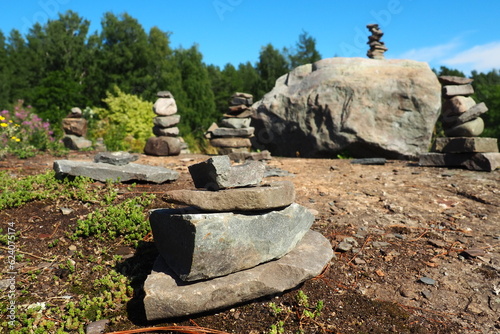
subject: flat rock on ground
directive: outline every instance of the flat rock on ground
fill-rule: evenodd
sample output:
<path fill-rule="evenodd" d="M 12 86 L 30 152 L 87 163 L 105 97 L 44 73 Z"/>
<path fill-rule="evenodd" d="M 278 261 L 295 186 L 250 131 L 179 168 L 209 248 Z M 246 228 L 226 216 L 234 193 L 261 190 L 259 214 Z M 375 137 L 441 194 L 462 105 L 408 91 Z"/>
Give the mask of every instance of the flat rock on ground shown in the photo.
<path fill-rule="evenodd" d="M 152 273 L 148 277 L 144 286 L 145 295 L 144 302 L 147 317 L 149 321 L 190 315 L 223 308 L 287 290 L 295 287 L 304 281 L 319 275 L 332 258 L 333 252 L 329 241 L 318 232 L 309 231 L 293 250 L 279 260 L 268 262 L 253 268 L 222 277 L 196 283 L 188 284 L 178 279 L 175 275 L 167 266 L 161 257 L 157 259 Z"/>
<path fill-rule="evenodd" d="M 103 182 L 110 180 L 114 182 L 141 181 L 156 183 L 162 183 L 170 181 L 175 181 L 179 176 L 178 172 L 166 168 L 132 163 L 122 166 L 118 166 L 105 163 L 100 163 L 84 161 L 62 160 L 56 160 L 52 166 L 58 177 L 69 175 L 70 176 L 81 176 L 88 177 L 95 180 Z"/>

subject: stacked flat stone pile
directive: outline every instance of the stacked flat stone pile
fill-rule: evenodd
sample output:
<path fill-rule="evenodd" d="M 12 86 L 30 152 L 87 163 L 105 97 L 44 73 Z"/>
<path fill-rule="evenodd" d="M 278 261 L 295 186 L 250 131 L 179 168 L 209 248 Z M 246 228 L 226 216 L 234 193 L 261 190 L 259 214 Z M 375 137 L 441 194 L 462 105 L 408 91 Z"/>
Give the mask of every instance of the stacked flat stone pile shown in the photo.
<path fill-rule="evenodd" d="M 384 59 L 384 53 L 389 49 L 384 45 L 386 44 L 380 40 L 384 34 L 380 28 L 378 24 L 369 24 L 366 26 L 371 33 L 371 36 L 369 36 L 369 40 L 367 43 L 370 47 L 369 51 L 367 52 L 367 56 L 372 59 Z"/>
<path fill-rule="evenodd" d="M 229 102 L 229 111 L 223 117 L 219 125 L 214 124 L 208 129 L 207 134 L 210 139 L 211 145 L 217 148 L 218 153 L 222 155 L 231 153 L 250 152 L 251 144 L 250 138 L 254 135 L 254 128 L 250 127 L 251 117 L 252 113 L 250 107 L 253 103 L 253 96 L 250 94 L 236 92 L 231 98 Z"/>
<path fill-rule="evenodd" d="M 189 205 L 182 209 L 161 209 L 153 211 L 149 217 L 155 242 L 160 254 L 144 286 L 146 295 L 144 301 L 148 321 L 189 315 L 224 308 L 293 288 L 302 282 L 319 274 L 334 255 L 329 241 L 320 234 L 309 229 L 315 219 L 310 211 L 304 207 L 294 203 L 295 195 L 293 184 L 287 181 L 261 184 L 266 165 L 257 161 L 249 161 L 241 165 L 232 166 L 228 156 L 216 156 L 204 162 L 190 166 L 189 170 L 197 190 L 176 190 L 167 192 L 164 198 L 167 202 Z"/>
<path fill-rule="evenodd" d="M 179 155 L 183 146 L 183 142 L 179 136 L 179 129 L 176 125 L 180 122 L 180 115 L 177 114 L 177 106 L 175 100 L 170 92 L 166 91 L 162 91 L 157 93 L 158 98 L 153 107 L 153 111 L 157 115 L 153 120 L 153 132 L 156 137 L 149 138 L 145 146 L 144 151 L 147 155 L 162 156 L 168 156 Z"/>
<path fill-rule="evenodd" d="M 71 109 L 71 112 L 63 119 L 62 124 L 65 135 L 62 140 L 65 146 L 66 147 L 72 150 L 78 150 L 91 147 L 93 142 L 84 138 L 87 132 L 87 120 L 82 117 L 82 112 L 80 108 L 76 107 Z"/>
<path fill-rule="evenodd" d="M 479 137 L 484 130 L 484 122 L 480 116 L 489 110 L 483 102 L 477 104 L 470 96 L 474 93 L 472 85 L 472 79 L 452 76 L 443 76 L 439 77 L 442 86 L 444 100 L 442 108 L 441 121 L 446 138 L 437 138 L 432 152 L 420 155 L 420 164 L 424 166 L 437 166 L 464 167 L 473 170 L 492 171 L 500 166 L 500 157 L 496 138 L 487 138 Z"/>

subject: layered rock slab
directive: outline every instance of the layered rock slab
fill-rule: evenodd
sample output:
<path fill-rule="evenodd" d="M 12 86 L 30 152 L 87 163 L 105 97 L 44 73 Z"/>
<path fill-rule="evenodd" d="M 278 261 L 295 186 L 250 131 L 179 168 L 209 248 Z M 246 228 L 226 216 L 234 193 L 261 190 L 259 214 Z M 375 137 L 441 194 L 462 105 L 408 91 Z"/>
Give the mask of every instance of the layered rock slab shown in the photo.
<path fill-rule="evenodd" d="M 294 248 L 310 227 L 314 221 L 314 215 L 306 208 L 295 203 L 285 208 L 265 213 L 249 214 L 237 214 L 229 212 L 221 213 L 200 213 L 192 214 L 176 209 L 161 209 L 152 211 L 150 219 L 154 240 L 160 254 L 172 270 L 184 281 L 193 281 L 218 277 L 253 267 L 270 260 L 280 258 Z"/>
<path fill-rule="evenodd" d="M 336 57 L 301 66 L 278 79 L 274 89 L 251 107 L 256 110 L 252 124 L 255 128 L 254 148 L 267 149 L 275 156 L 296 156 L 297 152 L 303 157 L 334 156 L 346 150 L 354 157 L 412 158 L 427 151 L 431 143 L 432 134 L 441 109 L 441 86 L 435 74 L 426 63 L 409 60 L 382 60 Z"/>
<path fill-rule="evenodd" d="M 486 171 L 490 172 L 500 167 L 500 153 L 428 153 L 424 154 L 421 154 L 419 160 L 419 165 L 429 167 L 462 167 L 471 170 L 482 171 Z"/>
<path fill-rule="evenodd" d="M 178 172 L 166 168 L 132 163 L 122 166 L 113 165 L 106 163 L 100 163 L 83 161 L 63 160 L 56 160 L 52 166 L 58 177 L 63 177 L 68 175 L 73 176 L 81 176 L 88 177 L 95 180 L 103 182 L 110 180 L 114 182 L 139 181 L 158 183 L 162 183 L 176 180 L 179 176 Z"/>
<path fill-rule="evenodd" d="M 159 257 L 154 266 L 144 285 L 145 296 L 144 301 L 146 316 L 149 321 L 190 315 L 232 306 L 258 298 L 292 289 L 301 283 L 320 274 L 324 268 L 330 261 L 333 255 L 333 251 L 329 241 L 319 233 L 309 230 L 293 250 L 278 260 L 268 262 L 253 268 L 210 280 L 191 284 L 181 281 L 168 267 L 163 259 Z"/>
<path fill-rule="evenodd" d="M 495 138 L 473 137 L 442 137 L 436 139 L 434 146 L 434 151 L 442 153 L 489 153 L 487 152 L 495 153 L 499 153 L 498 144 L 498 140 Z"/>
<path fill-rule="evenodd" d="M 287 206 L 293 203 L 295 199 L 295 194 L 293 182 L 288 181 L 283 181 L 281 182 L 274 182 L 256 187 L 237 188 L 217 191 L 193 190 L 175 190 L 166 192 L 163 198 L 165 201 L 183 204 L 197 207 L 205 211 L 221 212 L 228 211 L 257 211 L 268 210 Z"/>

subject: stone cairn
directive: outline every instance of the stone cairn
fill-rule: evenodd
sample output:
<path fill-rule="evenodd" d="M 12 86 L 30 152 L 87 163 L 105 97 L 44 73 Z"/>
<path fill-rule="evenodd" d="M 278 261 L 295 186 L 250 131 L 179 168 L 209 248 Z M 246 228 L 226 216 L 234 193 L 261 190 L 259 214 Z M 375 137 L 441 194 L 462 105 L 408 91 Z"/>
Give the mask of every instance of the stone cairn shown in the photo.
<path fill-rule="evenodd" d="M 79 150 L 91 147 L 93 142 L 85 138 L 87 131 L 87 120 L 83 118 L 81 109 L 77 107 L 73 107 L 68 115 L 62 121 L 63 130 L 65 134 L 62 140 L 65 146 L 66 147 L 72 150 Z"/>
<path fill-rule="evenodd" d="M 215 156 L 205 161 L 188 167 L 197 190 L 173 190 L 166 193 L 163 199 L 170 203 L 180 203 L 188 206 L 181 209 L 158 209 L 151 212 L 150 219 L 154 240 L 160 254 L 144 285 L 145 297 L 144 301 L 147 319 L 151 321 L 195 314 L 220 309 L 291 289 L 308 279 L 320 274 L 334 254 L 328 240 L 319 233 L 309 230 L 315 218 L 308 209 L 294 202 L 295 194 L 293 183 L 286 181 L 261 184 L 266 165 L 258 161 L 248 161 L 243 164 L 231 166 L 229 156 Z"/>
<path fill-rule="evenodd" d="M 157 115 L 153 120 L 153 132 L 156 137 L 152 137 L 148 139 L 144 149 L 145 154 L 157 156 L 170 156 L 179 155 L 182 149 L 186 149 L 184 142 L 181 137 L 178 137 L 179 133 L 179 129 L 176 125 L 180 122 L 180 115 L 177 114 L 177 106 L 175 100 L 169 91 L 161 91 L 156 94 L 158 98 L 153 107 L 153 111 Z"/>
<path fill-rule="evenodd" d="M 366 26 L 372 35 L 369 37 L 369 41 L 366 43 L 370 46 L 370 50 L 367 52 L 367 56 L 372 59 L 384 59 L 384 54 L 388 49 L 383 42 L 380 41 L 384 34 L 380 28 L 378 24 L 369 24 Z"/>
<path fill-rule="evenodd" d="M 491 171 L 500 167 L 500 155 L 496 138 L 486 138 L 478 137 L 484 130 L 484 122 L 480 116 L 489 110 L 483 102 L 477 104 L 470 96 L 475 92 L 471 84 L 473 80 L 468 78 L 451 76 L 440 76 L 439 80 L 442 86 L 442 92 L 444 100 L 442 108 L 441 119 L 445 137 L 436 139 L 432 153 L 420 154 L 420 165 L 427 166 L 465 167 L 472 170 Z"/>
<path fill-rule="evenodd" d="M 210 144 L 217 149 L 218 153 L 222 155 L 233 153 L 238 153 L 249 152 L 251 148 L 251 143 L 250 139 L 254 133 L 254 128 L 250 126 L 252 112 L 250 107 L 253 103 L 253 96 L 250 94 L 236 92 L 231 98 L 229 102 L 229 111 L 223 117 L 220 123 L 220 128 L 217 124 L 213 123 L 207 131 L 206 135 L 210 140 Z"/>

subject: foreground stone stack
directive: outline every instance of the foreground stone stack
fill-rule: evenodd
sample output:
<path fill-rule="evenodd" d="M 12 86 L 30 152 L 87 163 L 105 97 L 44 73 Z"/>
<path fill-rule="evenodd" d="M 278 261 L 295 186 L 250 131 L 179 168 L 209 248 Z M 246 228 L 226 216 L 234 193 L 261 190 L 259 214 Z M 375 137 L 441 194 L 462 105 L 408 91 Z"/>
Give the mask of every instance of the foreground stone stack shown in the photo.
<path fill-rule="evenodd" d="M 472 79 L 452 76 L 442 76 L 438 78 L 441 83 L 444 101 L 442 108 L 441 121 L 446 138 L 437 138 L 432 153 L 422 154 L 420 158 L 420 165 L 431 166 L 464 167 L 471 170 L 490 171 L 500 167 L 500 157 L 496 138 L 484 138 L 478 137 L 484 130 L 484 122 L 480 116 L 489 110 L 483 102 L 477 104 L 470 96 L 474 93 L 472 85 Z"/>
<path fill-rule="evenodd" d="M 180 122 L 180 115 L 177 114 L 177 106 L 175 100 L 170 92 L 166 91 L 162 91 L 157 93 L 158 98 L 153 107 L 153 111 L 157 115 L 154 119 L 153 133 L 156 137 L 149 138 L 144 149 L 145 154 L 157 156 L 170 156 L 179 155 L 183 147 L 183 141 L 179 136 L 179 129 L 176 125 Z"/>
<path fill-rule="evenodd" d="M 244 93 L 235 93 L 231 98 L 229 102 L 229 111 L 223 117 L 219 125 L 213 124 L 211 128 L 207 131 L 209 136 L 211 145 L 217 148 L 218 153 L 222 155 L 233 153 L 246 152 L 250 152 L 251 144 L 250 138 L 254 135 L 254 128 L 250 127 L 251 117 L 252 113 L 250 107 L 253 103 L 253 95 Z"/>
<path fill-rule="evenodd" d="M 386 44 L 380 40 L 384 34 L 380 28 L 378 24 L 370 24 L 366 26 L 371 33 L 371 36 L 369 36 L 369 40 L 367 44 L 370 46 L 370 50 L 367 52 L 367 56 L 372 59 L 384 59 L 384 53 L 389 49 L 384 45 Z"/>
<path fill-rule="evenodd" d="M 309 229 L 315 219 L 310 211 L 294 202 L 295 196 L 293 184 L 287 181 L 261 184 L 266 165 L 257 161 L 249 161 L 242 165 L 231 166 L 229 156 L 216 156 L 204 162 L 190 166 L 189 170 L 197 190 L 176 190 L 167 192 L 164 198 L 167 202 L 179 203 L 190 206 L 182 209 L 161 209 L 151 212 L 150 221 L 155 242 L 160 254 L 144 285 L 145 295 L 144 303 L 148 320 L 166 319 L 215 310 L 294 288 L 302 282 L 319 274 L 334 255 L 329 241 L 320 234 Z"/>
<path fill-rule="evenodd" d="M 66 147 L 72 150 L 79 150 L 91 147 L 93 142 L 85 138 L 87 131 L 87 120 L 83 118 L 81 109 L 76 107 L 72 108 L 70 113 L 67 117 L 63 119 L 62 124 L 65 135 L 62 140 L 65 146 Z"/>

